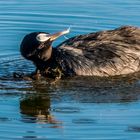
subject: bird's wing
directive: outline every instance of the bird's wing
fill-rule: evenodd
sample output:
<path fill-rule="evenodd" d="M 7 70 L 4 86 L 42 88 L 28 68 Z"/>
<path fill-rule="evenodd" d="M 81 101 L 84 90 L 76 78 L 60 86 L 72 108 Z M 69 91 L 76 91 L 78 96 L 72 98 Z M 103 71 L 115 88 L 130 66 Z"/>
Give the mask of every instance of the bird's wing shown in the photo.
<path fill-rule="evenodd" d="M 64 42 L 57 47 L 58 52 L 59 56 L 58 58 L 61 62 L 60 64 L 63 68 L 75 73 L 78 75 L 91 75 L 104 76 L 117 75 L 130 73 L 135 71 L 139 68 L 140 56 L 140 52 L 138 49 L 140 50 L 140 44 L 138 46 L 138 39 L 135 38 L 134 35 L 129 34 L 129 32 L 125 35 L 120 33 L 120 29 L 119 29 L 115 31 L 107 31 L 94 33 L 83 35 L 77 36 L 69 39 Z M 128 39 L 128 35 L 129 37 L 130 35 L 129 40 Z"/>

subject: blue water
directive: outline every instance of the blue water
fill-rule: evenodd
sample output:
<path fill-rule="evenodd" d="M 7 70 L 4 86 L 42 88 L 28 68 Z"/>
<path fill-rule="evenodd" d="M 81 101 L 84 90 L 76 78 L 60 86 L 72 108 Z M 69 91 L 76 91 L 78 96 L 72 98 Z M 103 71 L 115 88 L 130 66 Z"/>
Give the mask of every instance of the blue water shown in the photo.
<path fill-rule="evenodd" d="M 115 1 L 111 0 L 81 0 L 83 1 L 75 0 L 38 0 L 40 1 L 32 0 L 6 0 L 1 0 L 0 3 L 0 140 L 81 140 L 85 140 L 89 139 L 94 140 L 140 140 L 140 74 L 130 75 L 127 77 L 117 77 L 109 79 L 89 77 L 85 78 L 81 77 L 69 78 L 64 80 L 60 80 L 56 85 L 49 85 L 47 81 L 35 81 L 17 80 L 13 79 L 12 74 L 14 72 L 20 72 L 29 73 L 34 70 L 34 66 L 29 62 L 25 60 L 20 56 L 19 50 L 20 42 L 25 34 L 35 31 L 43 31 L 53 33 L 71 27 L 71 32 L 66 36 L 69 38 L 75 35 L 83 34 L 102 30 L 113 29 L 122 25 L 131 25 L 140 26 L 140 0 L 119 0 Z M 66 38 L 62 37 L 54 43 L 54 46 L 65 40 Z"/>

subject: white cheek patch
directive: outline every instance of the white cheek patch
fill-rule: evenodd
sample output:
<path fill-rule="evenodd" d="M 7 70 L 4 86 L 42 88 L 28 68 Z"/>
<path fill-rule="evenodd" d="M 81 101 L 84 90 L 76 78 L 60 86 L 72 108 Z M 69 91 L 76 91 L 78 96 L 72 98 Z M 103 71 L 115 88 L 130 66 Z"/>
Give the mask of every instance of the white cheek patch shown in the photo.
<path fill-rule="evenodd" d="M 49 35 L 44 33 L 41 33 L 37 35 L 36 39 L 40 42 L 44 42 L 48 40 L 49 38 L 50 40 L 50 36 Z"/>

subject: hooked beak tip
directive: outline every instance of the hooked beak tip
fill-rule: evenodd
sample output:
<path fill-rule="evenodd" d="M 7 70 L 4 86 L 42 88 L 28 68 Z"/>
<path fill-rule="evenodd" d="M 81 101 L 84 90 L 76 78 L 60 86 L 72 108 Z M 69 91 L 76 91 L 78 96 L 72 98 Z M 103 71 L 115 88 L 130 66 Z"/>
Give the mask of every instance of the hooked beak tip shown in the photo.
<path fill-rule="evenodd" d="M 70 31 L 70 26 L 69 28 L 63 31 L 63 34 L 68 34 Z"/>

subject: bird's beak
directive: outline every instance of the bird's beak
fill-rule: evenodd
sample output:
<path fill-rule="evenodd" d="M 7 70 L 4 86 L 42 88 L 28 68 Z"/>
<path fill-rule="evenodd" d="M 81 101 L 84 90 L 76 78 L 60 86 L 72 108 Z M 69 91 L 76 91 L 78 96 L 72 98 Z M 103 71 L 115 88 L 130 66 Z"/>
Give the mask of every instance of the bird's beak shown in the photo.
<path fill-rule="evenodd" d="M 61 37 L 61 36 L 69 33 L 70 32 L 70 28 L 67 29 L 63 31 L 59 32 L 58 32 L 54 34 L 51 35 L 51 33 L 48 37 L 50 38 L 50 41 L 54 41 L 55 40 L 59 37 Z"/>

